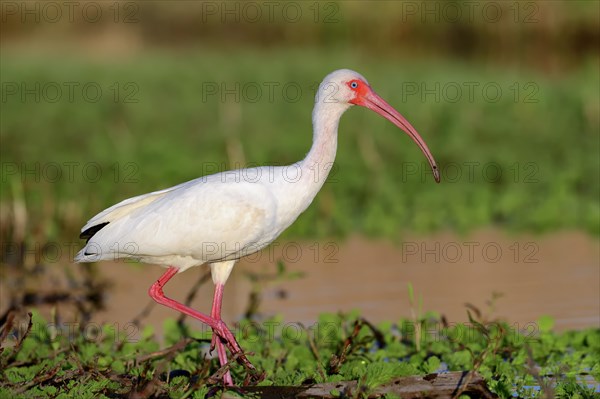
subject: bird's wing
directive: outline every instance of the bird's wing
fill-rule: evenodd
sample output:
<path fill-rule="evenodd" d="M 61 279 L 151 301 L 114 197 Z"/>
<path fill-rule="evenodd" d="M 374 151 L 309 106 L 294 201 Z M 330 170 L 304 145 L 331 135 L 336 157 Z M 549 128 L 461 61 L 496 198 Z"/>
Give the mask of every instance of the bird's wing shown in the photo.
<path fill-rule="evenodd" d="M 82 233 L 96 226 L 108 223 L 115 221 L 139 208 L 144 206 L 160 198 L 167 193 L 177 188 L 179 186 L 175 186 L 167 189 L 153 192 L 126 199 L 108 208 L 91 218 L 81 230 Z"/>
<path fill-rule="evenodd" d="M 124 205 L 132 207 L 93 236 L 82 252 L 88 254 L 95 249 L 102 251 L 102 258 L 119 257 L 136 257 L 150 263 L 161 263 L 168 258 L 173 265 L 179 258 L 186 258 L 185 262 L 203 263 L 254 252 L 272 241 L 276 236 L 271 237 L 277 207 L 271 191 L 260 183 L 239 182 L 235 183 L 215 181 L 192 181 L 168 191 L 149 194 L 147 199 L 142 196 L 136 203 L 142 203 L 136 207 L 133 202 Z M 95 223 L 101 223 L 103 219 L 97 218 Z M 119 212 L 118 208 L 110 212 Z"/>

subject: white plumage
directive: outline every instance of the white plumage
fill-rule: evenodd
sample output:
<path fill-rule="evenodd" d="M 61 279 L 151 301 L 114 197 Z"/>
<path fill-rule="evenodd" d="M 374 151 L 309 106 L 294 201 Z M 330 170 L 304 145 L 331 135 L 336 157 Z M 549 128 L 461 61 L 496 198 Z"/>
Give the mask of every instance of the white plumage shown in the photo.
<path fill-rule="evenodd" d="M 135 258 L 145 262 L 177 267 L 182 271 L 190 267 L 207 263 L 236 259 L 260 250 L 270 243 L 306 209 L 325 179 L 326 171 L 321 171 L 322 179 L 317 179 L 313 170 L 308 170 L 301 163 L 286 167 L 265 167 L 225 172 L 196 179 L 165 190 L 155 192 L 125 200 L 98 214 L 83 227 L 82 231 L 103 223 L 109 223 L 92 236 L 87 244 L 74 259 L 79 262 L 106 260 L 117 258 Z"/>
<path fill-rule="evenodd" d="M 380 114 L 405 131 L 420 147 L 432 167 L 435 178 L 439 182 L 439 174 L 431 153 L 414 128 L 396 111 L 371 89 L 364 77 L 353 71 L 342 69 L 334 72 L 325 77 L 317 92 L 313 112 L 313 144 L 307 156 L 301 161 L 289 166 L 251 168 L 225 172 L 203 177 L 163 190 L 127 199 L 94 216 L 82 229 L 81 237 L 89 240 L 75 258 L 78 263 L 121 258 L 135 258 L 144 262 L 168 266 L 168 270 L 150 289 L 149 294 L 159 303 L 171 307 L 200 320 L 214 328 L 213 345 L 217 347 L 221 364 L 227 363 L 225 345 L 234 353 L 241 353 L 237 360 L 252 368 L 233 336 L 221 320 L 220 310 L 223 287 L 237 259 L 262 249 L 279 236 L 310 204 L 324 183 L 333 164 L 337 147 L 337 133 L 340 117 L 351 105 L 361 105 Z M 164 296 L 162 289 L 165 283 L 177 273 L 201 264 L 209 264 L 216 287 L 211 316 L 200 313 Z M 224 379 L 226 384 L 232 384 L 231 375 L 226 373 Z"/>

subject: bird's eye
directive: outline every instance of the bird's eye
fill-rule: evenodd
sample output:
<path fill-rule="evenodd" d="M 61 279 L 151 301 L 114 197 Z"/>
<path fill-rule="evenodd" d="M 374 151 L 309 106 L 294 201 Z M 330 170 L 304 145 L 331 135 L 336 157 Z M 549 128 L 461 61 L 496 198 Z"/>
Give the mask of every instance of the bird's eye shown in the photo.
<path fill-rule="evenodd" d="M 354 89 L 356 89 L 358 86 L 358 82 L 354 81 L 353 80 L 350 84 L 350 87 Z"/>

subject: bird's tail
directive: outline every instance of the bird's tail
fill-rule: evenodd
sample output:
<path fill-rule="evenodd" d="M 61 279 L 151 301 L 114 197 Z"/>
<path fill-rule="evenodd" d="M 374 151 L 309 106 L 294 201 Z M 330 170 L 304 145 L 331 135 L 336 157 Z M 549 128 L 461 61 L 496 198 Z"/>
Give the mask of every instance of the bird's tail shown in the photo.
<path fill-rule="evenodd" d="M 99 252 L 87 247 L 90 245 L 87 245 L 79 251 L 74 258 L 74 262 L 79 263 L 85 263 L 94 262 L 102 260 L 101 251 Z"/>

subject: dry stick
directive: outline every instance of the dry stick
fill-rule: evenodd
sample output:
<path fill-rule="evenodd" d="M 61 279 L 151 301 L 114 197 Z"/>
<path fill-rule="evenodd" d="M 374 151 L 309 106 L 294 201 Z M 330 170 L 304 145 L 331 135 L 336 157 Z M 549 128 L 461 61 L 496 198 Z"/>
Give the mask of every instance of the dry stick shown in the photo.
<path fill-rule="evenodd" d="M 32 314 L 33 313 L 29 312 L 27 313 L 29 318 L 27 329 L 23 335 L 17 342 L 13 348 L 11 353 L 3 362 L 3 364 L 7 364 L 12 362 L 16 357 L 18 353 L 23 342 L 29 334 L 32 328 Z"/>
<path fill-rule="evenodd" d="M 56 385 L 64 381 L 67 381 L 76 376 L 81 376 L 84 370 L 80 369 L 76 369 L 74 370 L 70 370 L 66 371 L 63 375 L 57 378 L 52 381 L 53 385 Z"/>
<path fill-rule="evenodd" d="M 11 368 L 12 367 L 16 367 L 31 366 L 35 364 L 39 361 L 28 359 L 30 360 L 15 361 L 10 363 Z M 59 355 L 63 353 L 67 352 L 72 349 L 70 348 L 62 348 L 60 349 L 55 351 L 50 355 L 46 358 L 49 359 L 53 359 L 57 357 Z"/>
<path fill-rule="evenodd" d="M 10 311 L 7 315 L 6 319 L 6 323 L 4 324 L 4 328 L 0 336 L 0 355 L 3 353 L 5 348 L 2 346 L 6 338 L 13 327 L 14 321 L 15 316 L 13 311 Z M 5 364 L 11 359 L 7 359 L 4 357 L 0 358 L 0 363 L 1 369 L 5 369 Z"/>
<path fill-rule="evenodd" d="M 11 298 L 10 303 L 11 303 L 8 308 L 4 313 L 0 315 L 0 327 L 4 326 L 7 322 L 8 318 L 10 314 L 17 310 L 17 307 L 13 304 L 17 302 L 14 298 Z"/>
<path fill-rule="evenodd" d="M 337 374 L 341 365 L 345 362 L 347 354 L 355 339 L 357 337 L 361 327 L 362 327 L 362 323 L 360 319 L 355 321 L 353 330 L 351 335 L 346 338 L 343 345 L 339 356 L 334 356 L 330 363 L 330 374 Z"/>
<path fill-rule="evenodd" d="M 239 361 L 240 358 L 247 355 L 252 356 L 256 354 L 253 352 L 243 353 L 245 352 L 237 352 L 239 353 L 232 354 L 227 363 L 219 368 L 216 372 L 209 376 L 207 382 L 212 384 L 216 384 L 222 379 L 226 372 L 230 369 L 232 365 Z M 259 373 L 258 371 L 250 368 L 242 362 L 242 366 L 246 369 L 247 374 L 243 384 L 245 386 L 249 385 L 252 381 L 255 385 L 262 381 L 267 375 L 263 372 Z"/>
<path fill-rule="evenodd" d="M 17 393 L 22 393 L 26 391 L 30 388 L 48 380 L 54 377 L 58 372 L 63 364 L 58 364 L 49 371 L 43 375 L 39 375 L 35 378 L 27 383 L 21 386 L 16 388 L 14 392 Z"/>
<path fill-rule="evenodd" d="M 214 373 L 210 376 L 208 377 L 207 382 L 209 384 L 216 384 L 220 382 L 223 378 L 227 371 L 229 371 L 233 363 L 237 362 L 237 359 L 243 354 L 239 353 L 235 353 L 229 360 L 226 364 L 222 366 Z"/>
<path fill-rule="evenodd" d="M 168 363 L 173 359 L 177 352 L 184 348 L 188 344 L 195 340 L 190 338 L 184 338 L 169 348 L 138 357 L 136 360 L 143 361 L 158 357 L 166 356 L 162 361 L 161 360 L 155 369 L 153 379 L 147 382 L 140 391 L 133 392 L 130 394 L 130 398 L 148 398 L 155 394 L 160 384 L 159 379 L 161 374 Z"/>
<path fill-rule="evenodd" d="M 475 361 L 472 370 L 468 371 L 466 376 L 465 381 L 460 387 L 457 392 L 453 397 L 458 398 L 469 386 L 477 371 L 481 366 L 487 357 L 491 353 L 496 353 L 502 340 L 501 338 L 495 341 L 494 346 L 491 351 L 484 351 Z"/>
<path fill-rule="evenodd" d="M 7 316 L 6 318 L 6 322 L 4 325 L 4 330 L 3 328 L 1 335 L 0 333 L 0 352 L 1 354 L 4 348 L 2 347 L 1 346 L 4 342 L 10 331 L 12 330 L 14 322 L 15 314 L 14 316 L 14 311 L 10 311 Z"/>
<path fill-rule="evenodd" d="M 482 314 L 480 309 L 474 305 L 470 303 L 464 303 L 464 305 L 466 308 L 472 310 L 476 315 L 478 320 L 479 319 L 484 321 L 486 320 L 482 320 Z"/>
<path fill-rule="evenodd" d="M 375 326 L 370 322 L 364 318 L 361 318 L 361 322 L 369 328 L 373 334 L 376 341 L 381 348 L 385 348 L 387 345 L 384 334 Z"/>
<path fill-rule="evenodd" d="M 461 396 L 469 386 L 478 369 L 481 365 L 487 356 L 489 352 L 485 352 L 480 358 L 475 361 L 474 365 L 472 370 L 468 371 L 465 378 L 464 377 L 464 382 L 457 386 L 457 390 L 453 397 L 453 398 L 457 398 Z"/>
<path fill-rule="evenodd" d="M 539 372 L 535 368 L 535 363 L 530 345 L 526 345 L 527 359 L 527 370 L 534 378 L 538 384 L 540 388 L 545 399 L 550 399 L 555 397 L 555 392 L 551 385 L 540 376 Z"/>
<path fill-rule="evenodd" d="M 164 349 L 140 356 L 135 359 L 136 363 L 140 363 L 152 359 L 165 356 L 183 349 L 190 343 L 195 341 L 194 339 L 187 337 L 182 339 L 170 347 Z"/>
<path fill-rule="evenodd" d="M 84 373 L 85 369 L 82 363 L 80 358 L 76 355 L 74 355 L 78 352 L 76 351 L 76 347 L 71 343 L 70 345 L 71 353 L 69 353 L 68 357 L 75 363 L 80 371 Z"/>
<path fill-rule="evenodd" d="M 143 386 L 142 390 L 138 391 L 130 392 L 129 398 L 132 399 L 144 399 L 148 398 L 152 396 L 156 393 L 158 384 L 157 381 L 158 381 L 156 377 L 150 381 Z"/>

